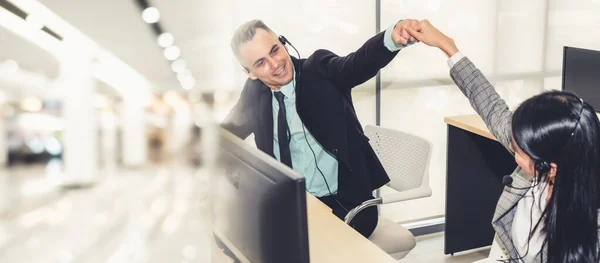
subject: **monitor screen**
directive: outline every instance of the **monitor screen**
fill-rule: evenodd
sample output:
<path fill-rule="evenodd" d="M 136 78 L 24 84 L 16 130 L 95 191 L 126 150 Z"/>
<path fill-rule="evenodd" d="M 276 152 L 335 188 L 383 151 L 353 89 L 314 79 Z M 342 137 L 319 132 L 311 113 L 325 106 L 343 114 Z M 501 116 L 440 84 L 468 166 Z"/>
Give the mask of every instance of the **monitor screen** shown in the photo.
<path fill-rule="evenodd" d="M 575 93 L 597 110 L 600 109 L 600 51 L 590 50 L 571 47 L 564 47 L 563 58 L 563 78 L 562 89 L 565 91 L 569 91 Z"/>
<path fill-rule="evenodd" d="M 220 130 L 216 175 L 222 183 L 213 189 L 215 198 L 213 204 L 219 212 L 215 217 L 213 227 L 217 229 L 232 251 L 237 251 L 251 262 L 292 262 L 305 263 L 309 261 L 305 182 L 304 177 L 270 156 L 250 145 L 223 129 Z"/>

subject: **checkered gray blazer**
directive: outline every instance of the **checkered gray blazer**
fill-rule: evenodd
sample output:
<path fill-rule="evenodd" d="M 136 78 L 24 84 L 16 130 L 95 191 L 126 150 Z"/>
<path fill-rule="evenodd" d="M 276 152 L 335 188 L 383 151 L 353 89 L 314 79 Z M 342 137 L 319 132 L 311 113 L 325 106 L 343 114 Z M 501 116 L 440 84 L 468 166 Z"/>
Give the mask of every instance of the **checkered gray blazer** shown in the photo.
<path fill-rule="evenodd" d="M 450 72 L 452 78 L 456 84 L 467 98 L 474 109 L 481 116 L 489 130 L 502 145 L 508 150 L 511 136 L 511 123 L 512 113 L 505 102 L 498 94 L 493 87 L 485 77 L 466 56 L 453 66 Z M 503 248 L 506 258 L 511 259 L 515 259 L 519 258 L 518 253 L 512 242 L 511 231 L 517 203 L 525 194 L 528 190 L 521 190 L 505 187 L 503 192 L 497 204 L 492 223 L 497 235 L 498 241 Z M 513 179 L 512 186 L 518 188 L 524 188 L 530 186 L 534 178 L 526 174 L 518 167 L 511 175 Z M 541 258 L 546 258 L 546 247 L 536 258 L 536 262 L 541 262 Z M 515 260 L 512 262 L 521 262 Z"/>

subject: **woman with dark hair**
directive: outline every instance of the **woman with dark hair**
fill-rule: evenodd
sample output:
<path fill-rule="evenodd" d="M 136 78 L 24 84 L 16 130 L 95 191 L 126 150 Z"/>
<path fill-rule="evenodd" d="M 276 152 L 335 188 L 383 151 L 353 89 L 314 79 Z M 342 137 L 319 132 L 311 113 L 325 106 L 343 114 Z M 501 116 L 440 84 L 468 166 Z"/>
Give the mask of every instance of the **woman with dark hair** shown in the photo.
<path fill-rule="evenodd" d="M 471 61 L 460 53 L 452 40 L 432 26 L 426 19 L 407 31 L 420 42 L 442 49 L 449 58 L 450 76 L 466 96 L 477 113 L 482 117 L 491 133 L 514 155 L 518 166 L 512 175 L 512 183 L 505 188 L 499 200 L 492 224 L 507 254 L 507 262 L 599 262 L 598 210 L 600 203 L 600 123 L 593 107 L 572 93 L 555 91 L 542 93 L 526 100 L 512 113 L 493 87 Z"/>

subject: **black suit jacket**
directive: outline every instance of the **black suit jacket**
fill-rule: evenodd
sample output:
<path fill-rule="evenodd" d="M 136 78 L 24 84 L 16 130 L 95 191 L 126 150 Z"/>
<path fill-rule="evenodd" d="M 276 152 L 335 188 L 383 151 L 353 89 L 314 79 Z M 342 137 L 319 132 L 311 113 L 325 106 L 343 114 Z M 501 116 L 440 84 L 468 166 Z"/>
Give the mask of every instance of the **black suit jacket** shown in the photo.
<path fill-rule="evenodd" d="M 292 57 L 296 73 L 296 107 L 298 115 L 307 129 L 322 146 L 338 160 L 338 195 L 340 199 L 357 204 L 372 197 L 372 191 L 388 183 L 389 178 L 369 143 L 358 120 L 351 97 L 352 88 L 374 77 L 380 69 L 387 65 L 398 52 L 390 52 L 383 44 L 384 31 L 365 42 L 361 48 L 345 57 L 340 57 L 327 50 L 318 50 L 306 59 L 298 60 Z M 224 128 L 243 139 L 254 132 L 256 147 L 273 157 L 273 129 L 272 94 L 270 89 L 260 81 L 247 79 L 239 100 L 221 125 Z"/>

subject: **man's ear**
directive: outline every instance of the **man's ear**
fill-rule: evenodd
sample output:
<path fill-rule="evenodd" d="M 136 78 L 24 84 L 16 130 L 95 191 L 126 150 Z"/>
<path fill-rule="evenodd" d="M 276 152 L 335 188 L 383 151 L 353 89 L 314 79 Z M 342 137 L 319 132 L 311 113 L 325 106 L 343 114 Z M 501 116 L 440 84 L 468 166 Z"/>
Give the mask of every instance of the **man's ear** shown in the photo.
<path fill-rule="evenodd" d="M 250 79 L 255 80 L 258 78 L 252 73 L 251 72 L 247 67 L 243 66 L 242 67 L 242 72 L 250 78 Z"/>
<path fill-rule="evenodd" d="M 247 70 L 245 71 L 247 75 L 250 79 L 255 80 L 259 78 L 251 72 L 252 71 Z"/>

